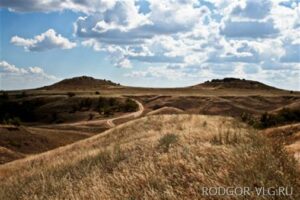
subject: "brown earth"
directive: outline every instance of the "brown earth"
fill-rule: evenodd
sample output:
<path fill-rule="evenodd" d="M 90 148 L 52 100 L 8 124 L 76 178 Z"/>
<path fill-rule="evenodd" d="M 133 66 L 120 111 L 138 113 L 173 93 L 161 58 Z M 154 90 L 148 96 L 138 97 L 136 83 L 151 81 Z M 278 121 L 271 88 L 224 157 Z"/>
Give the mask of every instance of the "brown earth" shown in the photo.
<path fill-rule="evenodd" d="M 183 110 L 177 108 L 171 107 L 164 107 L 148 112 L 147 115 L 152 115 L 167 114 L 179 114 L 183 113 Z"/>
<path fill-rule="evenodd" d="M 120 103 L 127 98 L 135 99 L 143 105 L 144 110 L 139 117 L 147 114 L 181 114 L 179 113 L 231 116 L 239 119 L 244 112 L 255 116 L 259 116 L 265 112 L 276 112 L 286 107 L 294 109 L 300 109 L 300 93 L 277 89 L 258 82 L 243 80 L 231 79 L 215 80 L 191 87 L 183 88 L 142 88 L 121 86 L 110 81 L 96 79 L 89 77 L 76 77 L 78 78 L 68 79 L 44 88 L 33 90 L 26 90 L 23 96 L 24 91 L 14 91 L 8 92 L 9 101 L 13 101 L 19 104 L 29 103 L 31 107 L 30 112 L 35 115 L 35 120 L 24 123 L 23 121 L 21 127 L 16 127 L 16 130 L 9 130 L 3 126 L 0 127 L 0 147 L 5 148 L 1 154 L 4 161 L 10 161 L 22 157 L 46 151 L 98 134 L 112 127 L 112 123 L 118 125 L 132 120 L 136 117 L 121 118 L 129 113 L 115 112 L 108 116 L 103 115 L 97 111 L 99 97 L 104 97 L 113 98 Z M 71 97 L 67 94 L 70 91 L 75 95 Z M 26 110 L 26 116 L 30 115 Z"/>

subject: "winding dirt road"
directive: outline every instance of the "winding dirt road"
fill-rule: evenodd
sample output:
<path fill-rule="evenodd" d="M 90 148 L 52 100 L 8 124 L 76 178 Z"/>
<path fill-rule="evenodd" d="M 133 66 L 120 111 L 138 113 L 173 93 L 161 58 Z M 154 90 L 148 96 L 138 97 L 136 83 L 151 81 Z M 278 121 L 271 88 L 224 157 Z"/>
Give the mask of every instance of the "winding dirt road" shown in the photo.
<path fill-rule="evenodd" d="M 138 101 L 134 99 L 131 100 L 135 101 L 138 105 L 138 111 L 130 113 L 125 114 L 120 116 L 108 119 L 99 119 L 87 121 L 83 121 L 71 123 L 65 123 L 54 125 L 57 126 L 77 126 L 94 125 L 105 124 L 105 123 L 111 128 L 116 126 L 114 123 L 115 120 L 129 118 L 136 118 L 140 116 L 141 116 L 144 111 L 144 106 Z M 53 128 L 53 125 L 52 126 Z"/>
<path fill-rule="evenodd" d="M 106 123 L 109 125 L 107 126 L 113 127 L 117 126 L 114 123 L 115 120 L 127 118 L 136 118 L 142 115 L 142 114 L 144 110 L 144 106 L 138 101 L 134 99 L 131 99 L 137 103 L 139 108 L 138 111 L 131 113 L 125 114 L 121 116 L 113 118 L 107 120 Z"/>

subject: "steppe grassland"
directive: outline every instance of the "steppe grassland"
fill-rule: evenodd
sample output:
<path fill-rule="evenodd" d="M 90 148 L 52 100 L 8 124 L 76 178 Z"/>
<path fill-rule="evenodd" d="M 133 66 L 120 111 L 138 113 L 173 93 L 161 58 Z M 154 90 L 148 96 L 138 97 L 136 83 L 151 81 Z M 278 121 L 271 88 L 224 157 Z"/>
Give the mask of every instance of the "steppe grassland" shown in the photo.
<path fill-rule="evenodd" d="M 157 115 L 131 121 L 94 137 L 51 151 L 7 164 L 0 167 L 0 199 L 152 199 L 208 199 L 202 196 L 201 188 L 212 186 L 247 186 L 251 187 L 255 184 L 263 186 L 294 186 L 296 200 L 299 196 L 299 176 L 294 160 L 286 154 L 283 148 L 279 145 L 271 143 L 252 129 L 231 118 L 215 116 L 189 115 Z"/>

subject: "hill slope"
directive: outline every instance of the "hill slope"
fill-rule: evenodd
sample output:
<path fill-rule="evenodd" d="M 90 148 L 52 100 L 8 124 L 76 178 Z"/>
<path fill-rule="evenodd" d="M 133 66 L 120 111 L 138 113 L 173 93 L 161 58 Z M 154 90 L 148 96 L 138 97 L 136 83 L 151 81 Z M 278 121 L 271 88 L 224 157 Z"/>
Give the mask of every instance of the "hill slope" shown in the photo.
<path fill-rule="evenodd" d="M 256 81 L 242 79 L 234 78 L 226 78 L 222 79 L 214 79 L 210 81 L 207 81 L 203 83 L 198 85 L 192 86 L 194 88 L 202 88 L 221 89 L 230 89 L 228 88 L 237 89 L 249 89 L 268 90 L 278 90 L 277 88 L 269 86 L 260 82 Z"/>
<path fill-rule="evenodd" d="M 298 174 L 293 161 L 280 147 L 270 143 L 264 138 L 231 118 L 212 116 L 190 115 L 160 115 L 146 117 L 123 124 L 104 133 L 62 148 L 21 160 L 8 163 L 0 167 L 0 199 L 116 199 L 207 199 L 201 191 L 202 187 L 217 186 L 224 186 L 237 187 L 254 185 L 270 187 L 278 185 L 293 186 L 294 194 L 293 199 L 299 199 L 299 185 Z M 264 196 L 265 199 L 273 199 L 273 196 Z M 229 199 L 239 199 L 233 196 Z"/>
<path fill-rule="evenodd" d="M 80 76 L 82 77 L 76 77 L 68 79 L 65 79 L 59 82 L 52 85 L 43 87 L 42 89 L 53 90 L 76 90 L 87 89 L 104 88 L 115 87 L 120 85 L 118 84 L 108 80 L 96 79 L 92 77 L 84 76 Z"/>

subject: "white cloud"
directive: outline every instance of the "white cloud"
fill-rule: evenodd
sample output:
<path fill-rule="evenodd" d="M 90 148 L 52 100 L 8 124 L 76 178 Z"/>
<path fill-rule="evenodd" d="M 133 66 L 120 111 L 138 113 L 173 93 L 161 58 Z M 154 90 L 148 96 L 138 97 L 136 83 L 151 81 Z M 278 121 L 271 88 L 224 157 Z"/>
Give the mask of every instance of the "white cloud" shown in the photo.
<path fill-rule="evenodd" d="M 227 20 L 229 21 L 225 21 L 223 26 L 221 30 L 221 34 L 223 34 L 228 37 L 235 38 L 259 38 L 272 37 L 277 36 L 275 35 L 279 33 L 279 30 L 274 27 L 274 23 L 273 20 L 261 21 L 235 21 Z"/>
<path fill-rule="evenodd" d="M 11 73 L 20 74 L 24 74 L 28 73 L 27 70 L 26 70 L 23 68 L 18 68 L 14 65 L 10 64 L 9 63 L 5 61 L 1 61 L 0 64 L 0 73 Z"/>
<path fill-rule="evenodd" d="M 34 66 L 35 67 L 18 67 L 5 61 L 0 61 L 0 89 L 10 90 L 34 88 L 51 84 L 54 82 L 59 80 L 58 78 L 52 75 L 46 73 L 42 68 Z"/>
<path fill-rule="evenodd" d="M 48 0 L 44 1 L 38 0 L 25 0 L 27 1 L 19 0 L 3 0 L 1 1 L 0 2 L 0 7 L 8 8 L 12 11 L 19 12 L 50 12 L 67 10 L 71 10 L 77 12 L 89 13 L 92 12 L 103 11 L 110 8 L 114 6 L 117 1 L 118 0 Z"/>
<path fill-rule="evenodd" d="M 240 17 L 245 18 L 261 19 L 264 18 L 269 15 L 272 6 L 272 2 L 269 0 L 245 0 L 241 1 L 237 1 L 231 11 L 231 15 Z"/>
<path fill-rule="evenodd" d="M 300 7 L 296 0 L 280 0 L 276 1 L 266 0 L 241 0 L 237 1 L 223 0 L 147 0 L 147 11 L 142 11 L 141 4 L 136 0 L 127 0 L 123 1 L 113 0 L 61 0 L 43 1 L 29 0 L 30 4 L 26 4 L 22 1 L 11 1 L 5 0 L 0 3 L 1 7 L 8 7 L 12 10 L 23 12 L 38 11 L 47 12 L 69 10 L 80 12 L 80 16 L 74 23 L 74 35 L 81 39 L 82 45 L 101 52 L 106 52 L 113 66 L 124 68 L 135 68 L 134 63 L 145 64 L 152 66 L 144 70 L 134 70 L 131 75 L 159 78 L 165 77 L 188 78 L 232 76 L 236 75 L 251 78 L 260 78 L 267 81 L 277 76 L 282 77 L 278 72 L 295 77 L 295 69 L 291 66 L 300 63 L 299 56 L 300 41 L 298 36 L 300 31 L 299 20 Z M 23 47 L 29 51 L 38 51 L 53 48 L 73 48 L 76 44 L 57 34 L 54 31 L 50 34 L 46 32 L 32 39 L 25 39 L 17 36 L 12 38 L 12 42 Z M 154 64 L 161 67 L 153 67 Z"/>
<path fill-rule="evenodd" d="M 49 79 L 53 79 L 53 80 L 57 79 L 56 77 L 52 75 L 46 74 L 42 68 L 34 66 L 34 67 L 23 68 L 21 67 L 16 67 L 16 66 L 5 61 L 0 61 L 0 74 L 3 75 L 10 75 L 24 77 L 28 77 L 28 76 L 32 77 L 32 75 L 36 75 L 40 77 L 39 78 Z"/>
<path fill-rule="evenodd" d="M 124 58 L 119 60 L 117 61 L 119 62 L 115 63 L 115 66 L 122 68 L 132 68 L 132 64 L 131 64 L 130 60 L 126 59 L 128 58 Z"/>
<path fill-rule="evenodd" d="M 125 76 L 134 78 L 136 77 L 155 78 L 165 78 L 171 80 L 177 80 L 182 79 L 187 76 L 189 75 L 181 71 L 168 68 L 167 66 L 161 66 L 159 67 L 150 67 L 143 71 L 134 71 L 125 75 Z"/>
<path fill-rule="evenodd" d="M 56 33 L 54 29 L 50 29 L 45 32 L 41 34 L 36 36 L 32 39 L 25 39 L 21 37 L 17 36 L 12 37 L 11 39 L 11 43 L 17 46 L 22 46 L 27 51 L 44 51 L 57 48 L 64 49 L 71 49 L 75 47 L 76 47 L 76 43 L 70 41 L 59 34 Z"/>

